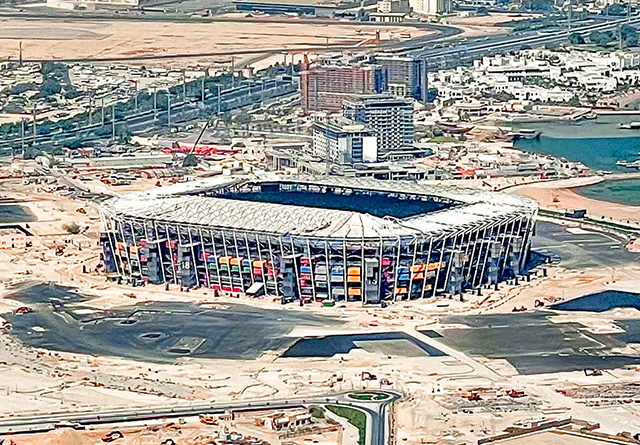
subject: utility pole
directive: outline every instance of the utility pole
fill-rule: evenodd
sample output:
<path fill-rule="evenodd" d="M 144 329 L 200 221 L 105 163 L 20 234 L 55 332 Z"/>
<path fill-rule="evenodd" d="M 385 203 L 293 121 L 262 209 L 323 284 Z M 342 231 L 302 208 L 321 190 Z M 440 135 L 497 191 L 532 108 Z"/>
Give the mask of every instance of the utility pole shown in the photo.
<path fill-rule="evenodd" d="M 568 7 L 568 33 L 571 33 L 572 23 L 572 6 L 571 2 L 569 2 Z"/>
<path fill-rule="evenodd" d="M 22 66 L 23 54 L 23 44 L 21 40 L 19 43 L 19 62 L 20 66 Z"/>
<path fill-rule="evenodd" d="M 167 125 L 170 129 L 171 125 L 171 94 L 170 90 L 167 90 L 168 111 L 167 118 Z"/>
<path fill-rule="evenodd" d="M 89 128 L 92 124 L 92 120 L 93 104 L 93 92 L 90 92 L 89 95 L 89 107 L 88 118 L 88 122 Z"/>
<path fill-rule="evenodd" d="M 623 42 L 621 30 L 621 25 L 618 25 L 618 34 L 619 46 L 619 50 L 622 50 L 623 48 Z"/>
<path fill-rule="evenodd" d="M 32 110 L 33 122 L 33 142 L 34 146 L 36 144 L 37 134 L 36 113 L 36 106 L 34 103 L 33 112 Z"/>
<path fill-rule="evenodd" d="M 138 81 L 136 80 L 134 80 L 134 111 L 137 112 L 138 110 Z"/>
<path fill-rule="evenodd" d="M 115 118 L 116 120 L 115 111 L 115 106 L 112 102 L 111 109 L 112 107 L 112 139 L 115 140 Z"/>
<path fill-rule="evenodd" d="M 23 119 L 21 119 L 21 148 L 23 153 L 24 153 L 25 147 L 25 120 Z"/>
<path fill-rule="evenodd" d="M 219 85 L 217 85 L 218 92 L 217 109 L 217 113 L 220 114 L 221 112 L 221 86 Z"/>
<path fill-rule="evenodd" d="M 428 77 L 427 60 L 425 57 L 422 61 L 422 96 L 423 103 L 426 109 L 427 105 L 428 87 Z"/>
<path fill-rule="evenodd" d="M 153 106 L 154 116 L 157 112 L 157 87 L 154 87 L 153 98 Z"/>
<path fill-rule="evenodd" d="M 206 72 L 205 74 L 202 78 L 201 83 L 201 100 L 203 103 L 204 105 L 205 97 L 205 84 Z"/>
<path fill-rule="evenodd" d="M 104 101 L 104 97 L 101 97 L 101 127 L 104 127 L 105 123 L 105 112 Z"/>
<path fill-rule="evenodd" d="M 186 103 L 187 101 L 186 92 L 186 76 L 185 71 L 186 70 L 182 69 L 182 93 L 183 103 L 187 104 Z"/>
<path fill-rule="evenodd" d="M 235 56 L 232 56 L 231 66 L 232 70 L 232 87 L 235 87 Z"/>

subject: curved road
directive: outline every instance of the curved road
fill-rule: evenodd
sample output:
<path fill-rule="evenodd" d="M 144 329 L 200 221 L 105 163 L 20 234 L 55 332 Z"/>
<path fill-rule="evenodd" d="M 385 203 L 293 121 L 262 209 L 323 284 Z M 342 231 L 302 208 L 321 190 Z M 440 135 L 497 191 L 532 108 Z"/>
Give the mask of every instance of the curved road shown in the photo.
<path fill-rule="evenodd" d="M 45 415 L 17 416 L 0 418 L 0 437 L 7 437 L 11 435 L 44 432 L 52 430 L 59 426 L 68 426 L 73 425 L 77 428 L 99 425 L 114 424 L 145 420 L 156 420 L 198 415 L 202 413 L 223 413 L 227 411 L 246 412 L 274 409 L 288 409 L 296 407 L 308 407 L 312 405 L 331 405 L 348 406 L 363 412 L 367 417 L 366 445 L 388 445 L 390 436 L 391 414 L 389 407 L 403 396 L 395 391 L 366 391 L 389 395 L 385 400 L 360 401 L 349 398 L 347 393 L 329 394 L 325 396 L 318 396 L 267 401 L 263 400 L 248 402 L 196 404 L 140 409 L 118 409 L 88 412 L 63 412 Z"/>

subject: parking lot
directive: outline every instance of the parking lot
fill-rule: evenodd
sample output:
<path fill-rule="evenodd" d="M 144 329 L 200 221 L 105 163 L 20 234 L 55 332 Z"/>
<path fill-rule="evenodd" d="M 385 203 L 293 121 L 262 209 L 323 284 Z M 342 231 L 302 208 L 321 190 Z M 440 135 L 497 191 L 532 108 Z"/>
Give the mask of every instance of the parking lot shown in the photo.
<path fill-rule="evenodd" d="M 640 254 L 630 252 L 626 249 L 627 239 L 621 236 L 582 228 L 576 223 L 564 225 L 542 221 L 538 221 L 536 228 L 536 234 L 532 242 L 532 249 L 539 253 L 549 256 L 552 263 L 557 264 L 569 269 L 578 269 L 612 267 L 623 266 L 640 261 Z"/>

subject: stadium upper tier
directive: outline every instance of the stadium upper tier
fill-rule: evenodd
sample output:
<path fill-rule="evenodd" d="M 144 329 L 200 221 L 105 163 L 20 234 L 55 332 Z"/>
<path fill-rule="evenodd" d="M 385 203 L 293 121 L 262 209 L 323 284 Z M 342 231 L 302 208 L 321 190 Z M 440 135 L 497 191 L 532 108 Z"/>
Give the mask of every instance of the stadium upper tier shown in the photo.
<path fill-rule="evenodd" d="M 526 216 L 536 213 L 537 205 L 530 200 L 517 196 L 408 181 L 381 181 L 377 180 L 333 177 L 291 177 L 268 174 L 259 176 L 217 177 L 183 183 L 150 191 L 131 194 L 107 201 L 102 208 L 111 216 L 168 222 L 277 235 L 294 235 L 315 238 L 370 239 L 408 237 L 435 237 L 505 219 L 515 215 Z"/>

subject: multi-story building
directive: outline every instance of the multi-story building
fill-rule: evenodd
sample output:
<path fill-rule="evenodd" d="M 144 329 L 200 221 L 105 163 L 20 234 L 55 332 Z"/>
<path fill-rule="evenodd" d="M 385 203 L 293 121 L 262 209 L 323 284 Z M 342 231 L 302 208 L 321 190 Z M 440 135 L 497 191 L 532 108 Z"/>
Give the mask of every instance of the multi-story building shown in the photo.
<path fill-rule="evenodd" d="M 419 58 L 408 56 L 400 56 L 389 54 L 381 54 L 374 57 L 375 62 L 384 67 L 387 73 L 388 87 L 389 92 L 397 96 L 410 97 L 418 100 L 422 100 L 422 87 L 423 79 L 422 64 Z"/>
<path fill-rule="evenodd" d="M 386 70 L 382 66 L 365 61 L 354 63 L 345 63 L 341 61 L 332 60 L 316 63 L 310 66 L 307 62 L 301 74 L 302 107 L 305 112 L 314 111 L 340 112 L 343 100 L 349 99 L 358 94 L 364 94 L 379 93 L 387 90 Z"/>
<path fill-rule="evenodd" d="M 420 14 L 437 15 L 443 14 L 450 13 L 452 8 L 451 5 L 451 0 L 410 0 L 410 5 L 413 9 L 413 11 Z"/>
<path fill-rule="evenodd" d="M 385 158 L 394 152 L 411 149 L 413 145 L 414 137 L 413 108 L 412 103 L 409 99 L 399 98 L 386 94 L 384 95 L 360 95 L 351 100 L 344 100 L 343 105 L 343 114 L 346 118 L 364 125 L 373 131 L 377 139 L 378 150 L 380 157 Z"/>
<path fill-rule="evenodd" d="M 374 133 L 363 125 L 345 120 L 333 120 L 325 122 L 314 122 L 313 127 L 313 155 L 340 164 L 351 164 L 365 162 L 373 162 L 377 161 L 377 139 Z"/>

